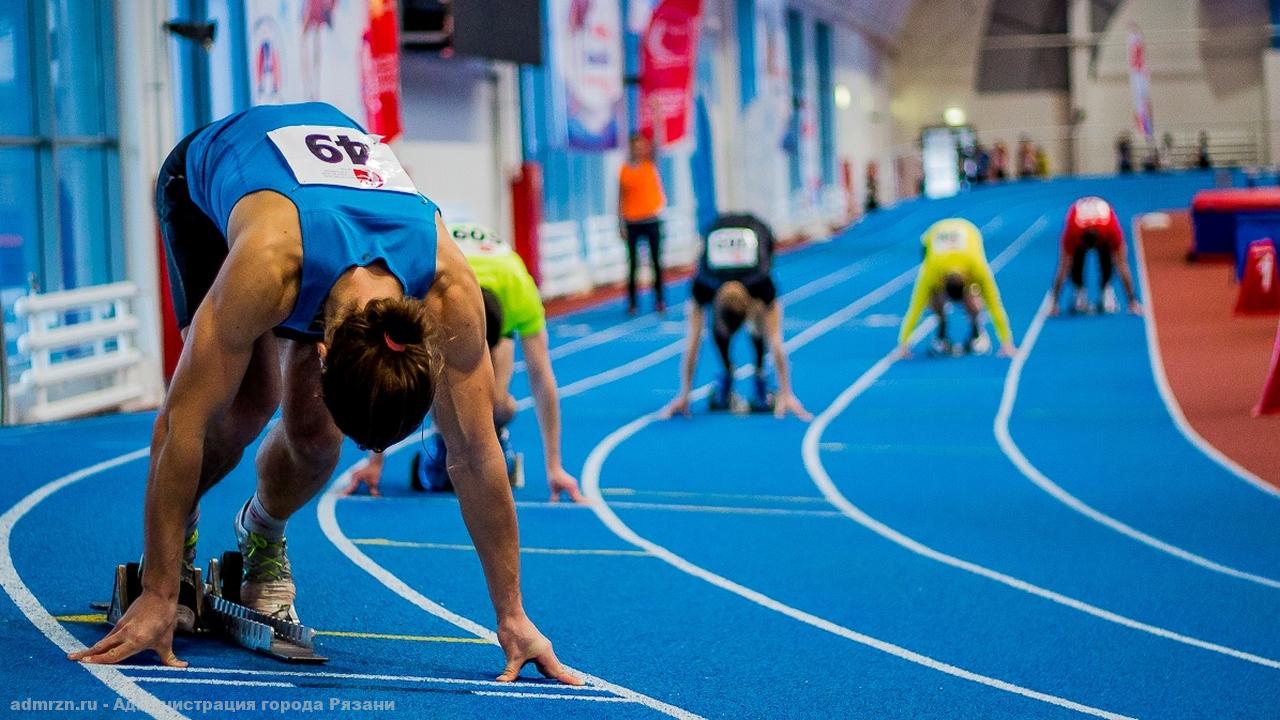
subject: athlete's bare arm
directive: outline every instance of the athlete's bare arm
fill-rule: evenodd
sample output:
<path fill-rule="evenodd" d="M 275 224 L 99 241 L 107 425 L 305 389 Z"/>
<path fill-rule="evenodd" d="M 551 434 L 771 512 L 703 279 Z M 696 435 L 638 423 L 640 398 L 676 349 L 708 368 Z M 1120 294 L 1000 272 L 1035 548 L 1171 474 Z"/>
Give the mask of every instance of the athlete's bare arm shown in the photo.
<path fill-rule="evenodd" d="M 778 390 L 774 409 L 775 417 L 780 419 L 791 413 L 802 420 L 811 421 L 812 417 L 795 395 L 791 386 L 788 356 L 782 336 L 782 318 L 783 314 L 781 302 L 776 301 L 764 311 L 763 320 L 765 335 L 772 354 L 778 381 Z"/>
<path fill-rule="evenodd" d="M 586 502 L 579 492 L 577 480 L 564 469 L 561 451 L 561 418 L 558 391 L 549 351 L 547 333 L 543 330 L 529 335 L 521 335 L 521 346 L 526 362 L 530 385 L 535 402 L 535 409 L 542 437 L 544 452 L 544 461 L 551 502 L 558 502 L 562 493 L 570 500 L 577 503 Z"/>
<path fill-rule="evenodd" d="M 208 295 L 197 310 L 165 402 L 158 415 L 152 438 L 150 470 L 145 498 L 143 592 L 108 635 L 90 649 L 69 655 L 72 659 L 95 663 L 118 663 L 146 649 L 155 650 L 167 665 L 182 665 L 172 651 L 185 520 L 197 497 L 205 443 L 210 428 L 234 400 L 251 358 L 255 341 L 286 318 L 296 290 L 296 263 L 279 233 L 242 236 L 234 243 Z"/>
<path fill-rule="evenodd" d="M 1072 262 L 1072 257 L 1064 251 L 1060 253 L 1058 266 L 1056 270 L 1051 290 L 1051 295 L 1052 305 L 1050 311 L 1050 316 L 1056 316 L 1058 312 L 1061 289 L 1070 271 L 1070 267 Z"/>
<path fill-rule="evenodd" d="M 508 660 L 500 681 L 514 680 L 525 663 L 533 661 L 544 674 L 570 684 L 583 683 L 563 669 L 549 643 L 525 614 L 521 598 L 519 545 L 514 504 L 493 422 L 493 371 L 485 341 L 483 303 L 476 278 L 442 222 L 438 221 L 437 275 L 426 300 L 442 360 L 432 414 L 448 448 L 448 469 L 465 521 L 482 564 L 498 623 L 498 638 Z"/>
<path fill-rule="evenodd" d="M 693 379 L 701 346 L 701 336 L 705 322 L 705 314 L 702 306 L 690 299 L 687 313 L 688 319 L 687 341 L 683 356 L 681 367 L 680 390 L 676 398 L 661 410 L 660 416 L 665 419 L 677 414 L 690 415 L 690 397 Z"/>
<path fill-rule="evenodd" d="M 1137 297 L 1132 275 L 1127 260 L 1127 252 L 1123 246 L 1113 253 L 1113 262 L 1126 294 L 1129 312 L 1135 315 L 1141 315 L 1143 311 L 1142 306 Z"/>

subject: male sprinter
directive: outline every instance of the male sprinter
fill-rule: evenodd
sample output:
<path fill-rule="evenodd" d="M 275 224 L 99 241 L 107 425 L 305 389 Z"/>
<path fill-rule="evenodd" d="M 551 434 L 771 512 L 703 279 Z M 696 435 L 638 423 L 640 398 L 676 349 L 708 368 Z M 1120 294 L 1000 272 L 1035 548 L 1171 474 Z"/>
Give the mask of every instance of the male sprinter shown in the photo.
<path fill-rule="evenodd" d="M 561 428 L 558 394 L 545 331 L 545 310 L 533 279 L 520 258 L 504 240 L 483 226 L 471 224 L 451 224 L 449 231 L 475 273 L 484 299 L 487 341 L 494 372 L 494 423 L 506 458 L 513 458 L 506 426 L 517 412 L 517 403 L 508 390 L 514 371 L 514 335 L 518 334 L 526 363 L 543 441 L 546 474 L 552 502 L 558 502 L 562 493 L 574 502 L 586 502 L 579 492 L 577 480 L 562 467 L 560 445 Z M 416 453 L 411 465 L 411 486 L 417 491 L 452 489 L 445 445 L 437 433 L 428 438 L 430 449 L 425 453 Z M 368 484 L 371 494 L 377 494 L 383 465 L 383 453 L 371 452 L 366 463 L 353 474 L 348 493 L 354 492 L 362 484 Z"/>
<path fill-rule="evenodd" d="M 1137 299 L 1131 274 L 1127 262 L 1127 252 L 1123 231 L 1113 208 L 1102 198 L 1091 196 L 1076 200 L 1069 209 L 1062 238 L 1060 258 L 1052 289 L 1052 306 L 1049 314 L 1056 316 L 1059 312 L 1059 299 L 1063 283 L 1069 273 L 1075 290 L 1072 311 L 1078 313 L 1088 312 L 1090 308 L 1087 291 L 1084 287 L 1084 267 L 1089 251 L 1095 251 L 1098 257 L 1100 274 L 1100 299 L 1096 309 L 1102 313 L 1114 313 L 1117 308 L 1115 293 L 1110 283 L 1113 272 L 1118 274 L 1126 294 L 1130 314 L 1141 315 L 1142 307 Z"/>
<path fill-rule="evenodd" d="M 1000 355 L 1011 358 L 1015 351 L 1007 315 L 1001 301 L 999 291 L 986 258 L 981 231 L 968 220 L 958 218 L 942 219 L 930 226 L 923 236 L 924 258 L 915 282 L 912 297 L 899 334 L 899 352 L 902 357 L 910 357 L 909 338 L 920 320 L 926 305 L 932 308 L 938 319 L 937 336 L 930 347 L 933 354 L 952 355 L 953 347 L 947 331 L 947 301 L 961 303 L 969 317 L 971 332 L 963 347 L 969 353 L 984 354 L 990 351 L 990 340 L 983 330 L 981 316 L 984 307 L 988 310 L 1001 345 Z"/>
<path fill-rule="evenodd" d="M 492 425 L 492 373 L 483 339 L 482 299 L 473 274 L 440 222 L 435 204 L 417 192 L 392 152 L 337 109 L 322 103 L 256 107 L 215 122 L 180 141 L 160 170 L 156 205 L 166 245 L 177 316 L 187 338 L 174 378 L 154 428 L 145 508 L 142 592 L 104 640 L 69 657 L 92 663 L 117 663 L 145 650 L 155 650 L 166 665 L 183 666 L 172 650 L 180 585 L 194 559 L 198 498 L 233 469 L 279 406 L 282 416 L 256 454 L 257 491 L 235 518 L 235 531 L 246 562 L 241 594 L 248 606 L 278 617 L 295 618 L 293 582 L 283 534 L 286 520 L 323 488 L 337 462 L 344 433 L 364 448 L 383 449 L 414 431 L 430 408 L 458 458 L 455 478 L 462 509 L 484 569 L 507 663 L 499 680 L 513 680 L 527 661 L 564 682 L 576 683 L 522 609 L 516 517 Z"/>
<path fill-rule="evenodd" d="M 708 231 L 689 302 L 687 343 L 682 364 L 680 394 L 661 412 L 664 418 L 676 413 L 690 415 L 690 396 L 700 348 L 706 306 L 713 305 L 713 336 L 722 364 L 722 374 L 712 394 L 710 405 L 713 410 L 731 408 L 734 366 L 730 354 L 732 337 L 743 324 L 748 325 L 755 358 L 751 407 L 758 411 L 772 410 L 777 419 L 792 413 L 805 421 L 812 418 L 792 392 L 787 355 L 782 338 L 782 309 L 771 273 L 774 239 L 771 229 L 760 219 L 750 214 L 726 214 L 717 218 Z M 766 343 L 772 352 L 778 383 L 777 396 L 771 396 L 764 367 Z"/>

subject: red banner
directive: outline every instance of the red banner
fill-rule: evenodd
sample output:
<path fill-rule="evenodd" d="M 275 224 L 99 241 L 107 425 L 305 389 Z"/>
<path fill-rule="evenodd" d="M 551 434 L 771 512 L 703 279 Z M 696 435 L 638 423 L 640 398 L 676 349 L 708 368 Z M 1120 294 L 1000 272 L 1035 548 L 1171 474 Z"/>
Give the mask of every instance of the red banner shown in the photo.
<path fill-rule="evenodd" d="M 641 40 L 639 130 L 644 134 L 668 144 L 681 140 L 687 133 L 691 108 L 693 78 L 700 24 L 701 0 L 662 0 L 653 11 L 648 27 Z M 661 133 L 654 133 L 656 124 L 661 124 Z"/>
<path fill-rule="evenodd" d="M 402 131 L 399 101 L 399 50 L 396 0 L 369 0 L 369 27 L 364 36 L 364 46 L 362 74 L 362 88 L 367 120 L 367 132 L 382 136 L 386 143 L 396 139 Z"/>

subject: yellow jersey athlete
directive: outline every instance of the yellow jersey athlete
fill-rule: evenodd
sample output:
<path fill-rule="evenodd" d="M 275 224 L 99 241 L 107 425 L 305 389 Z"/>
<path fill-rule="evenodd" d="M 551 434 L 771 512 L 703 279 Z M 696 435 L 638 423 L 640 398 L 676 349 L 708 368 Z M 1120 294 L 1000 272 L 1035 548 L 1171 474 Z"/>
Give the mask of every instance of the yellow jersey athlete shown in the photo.
<path fill-rule="evenodd" d="M 930 348 L 934 354 L 952 354 L 953 348 L 947 330 L 946 310 L 949 301 L 961 303 L 970 318 L 971 332 L 963 346 L 965 351 L 980 354 L 989 353 L 991 342 L 982 329 L 981 312 L 987 309 L 1001 346 L 1000 355 L 1010 357 L 1016 352 L 1008 320 L 992 271 L 986 259 L 981 231 L 969 221 L 957 217 L 937 221 L 923 234 L 924 256 L 914 287 L 912 297 L 899 334 L 899 352 L 904 357 L 910 357 L 909 338 L 920 320 L 927 304 L 938 316 L 938 333 Z"/>
<path fill-rule="evenodd" d="M 486 336 L 494 373 L 494 423 L 508 466 L 508 476 L 514 475 L 515 456 L 506 427 L 517 411 L 517 402 L 508 390 L 514 371 L 514 336 L 519 335 L 542 437 L 547 481 L 553 502 L 558 501 L 562 493 L 574 502 L 583 502 L 576 479 L 563 468 L 561 457 L 561 430 L 559 400 L 545 329 L 545 311 L 536 285 L 518 254 L 502 239 L 483 226 L 471 224 L 451 224 L 448 229 L 476 276 L 483 296 L 486 319 Z M 453 489 L 447 466 L 447 452 L 442 436 L 436 433 L 429 436 L 427 452 L 416 453 L 412 463 L 411 486 L 416 490 L 449 491 Z M 377 495 L 383 462 L 381 453 L 371 453 L 366 463 L 353 474 L 349 494 L 365 483 Z"/>

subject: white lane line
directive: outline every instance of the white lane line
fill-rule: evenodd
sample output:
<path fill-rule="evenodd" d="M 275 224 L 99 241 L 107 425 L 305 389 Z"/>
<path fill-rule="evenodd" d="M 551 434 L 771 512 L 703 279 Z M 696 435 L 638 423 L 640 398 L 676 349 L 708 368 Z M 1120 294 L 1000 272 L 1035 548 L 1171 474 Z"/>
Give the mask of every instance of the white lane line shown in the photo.
<path fill-rule="evenodd" d="M 1149 362 L 1158 392 L 1174 424 L 1185 439 L 1207 457 L 1231 474 L 1270 496 L 1280 498 L 1280 489 L 1257 476 L 1226 455 L 1210 443 L 1195 430 L 1183 413 L 1166 375 L 1159 344 L 1155 315 L 1154 301 L 1146 263 L 1142 237 L 1141 220 L 1143 216 L 1139 215 L 1133 219 L 1132 232 L 1138 274 L 1148 306 L 1143 315 Z"/>
<path fill-rule="evenodd" d="M 27 495 L 0 517 L 0 584 L 18 608 L 37 629 L 63 652 L 70 653 L 85 649 L 84 645 L 61 625 L 37 599 L 20 577 L 13 561 L 11 542 L 13 528 L 27 514 L 41 502 L 61 489 L 94 475 L 149 456 L 149 448 L 142 448 L 68 474 L 49 482 Z M 154 718 L 181 718 L 185 717 L 137 685 L 135 681 L 113 666 L 78 663 L 78 665 L 120 696 L 131 702 L 134 708 Z"/>
<path fill-rule="evenodd" d="M 350 468 L 334 480 L 317 505 L 317 515 L 322 531 L 334 547 L 356 565 L 397 595 L 430 614 L 477 636 L 497 644 L 496 634 L 487 628 L 434 602 L 364 554 L 341 530 L 336 517 L 336 501 L 348 483 L 352 469 Z M 701 720 L 700 716 L 622 686 L 614 684 L 566 665 L 570 671 L 597 687 L 603 688 L 618 696 L 631 699 L 658 712 L 683 720 Z"/>
<path fill-rule="evenodd" d="M 606 327 L 553 348 L 549 352 L 549 357 L 553 361 L 605 343 L 628 334 L 634 330 L 657 322 L 653 316 L 644 316 Z M 523 372 L 526 368 L 525 360 L 519 360 L 514 365 L 514 372 Z"/>
<path fill-rule="evenodd" d="M 603 702 L 626 703 L 636 703 L 633 699 L 622 697 L 583 695 L 571 695 L 559 693 L 529 693 L 498 691 L 471 690 L 468 694 L 480 696 L 532 699 L 563 700 Z"/>
<path fill-rule="evenodd" d="M 602 488 L 602 494 L 607 496 L 632 497 L 640 495 L 647 496 L 699 499 L 720 499 L 759 502 L 772 502 L 805 504 L 811 503 L 826 505 L 825 499 L 817 496 L 800 496 L 727 493 L 648 490 L 618 487 Z"/>
<path fill-rule="evenodd" d="M 1025 335 L 1019 352 L 1013 361 L 1005 380 L 1001 402 L 994 423 L 994 434 L 1002 451 L 1024 476 L 1042 490 L 1071 509 L 1090 519 L 1132 539 L 1165 553 L 1215 572 L 1273 588 L 1280 588 L 1280 581 L 1267 577 L 1247 572 L 1213 561 L 1142 532 L 1090 506 L 1055 483 L 1029 461 L 1011 436 L 1009 422 L 1016 403 L 1023 369 L 1040 335 L 1052 306 L 1052 298 L 1047 294 Z"/>
<path fill-rule="evenodd" d="M 822 517 L 840 517 L 840 513 L 833 510 L 820 510 L 734 506 L 725 506 L 690 504 L 652 503 L 614 500 L 611 505 L 621 508 L 664 511 L 722 514 Z"/>
<path fill-rule="evenodd" d="M 960 558 L 938 551 L 890 527 L 870 516 L 848 500 L 837 488 L 822 464 L 819 447 L 822 435 L 833 420 L 847 409 L 850 404 L 885 374 L 896 361 L 898 354 L 894 351 L 887 354 L 843 391 L 833 402 L 816 417 L 804 436 L 801 452 L 806 469 L 817 487 L 832 504 L 849 518 L 886 539 L 914 553 L 935 561 L 985 578 L 1116 624 L 1176 642 L 1266 667 L 1280 670 L 1280 661 L 1206 641 L 1133 619 Z M 1009 254 L 1016 242 L 992 262 L 993 270 L 1003 266 L 1017 253 Z M 1019 240 L 1028 239 L 1037 222 Z M 918 331 L 913 336 L 913 342 L 924 336 Z"/>
<path fill-rule="evenodd" d="M 524 689 L 545 691 L 550 688 L 560 692 L 604 692 L 603 688 L 591 686 L 570 686 L 544 682 L 502 682 L 490 680 L 391 674 L 350 673 L 323 671 L 301 671 L 293 670 L 228 668 L 222 667 L 198 667 L 190 666 L 185 668 L 134 664 L 114 666 L 122 670 L 147 671 L 157 671 L 181 675 L 200 674 L 228 675 L 258 677 L 284 677 L 304 680 L 313 678 L 429 684 L 462 685 L 501 688 L 512 690 Z"/>
<path fill-rule="evenodd" d="M 469 544 L 454 544 L 391 540 L 379 538 L 358 538 L 352 540 L 354 544 L 384 547 L 439 550 L 466 551 L 474 552 L 474 546 Z M 528 554 L 563 555 L 627 556 L 642 557 L 646 555 L 642 552 L 633 550 L 611 549 L 587 549 L 527 547 L 521 546 L 521 553 Z"/>
<path fill-rule="evenodd" d="M 583 492 L 591 499 L 591 507 L 602 523 L 619 537 L 690 575 L 768 609 L 827 632 L 924 667 L 996 689 L 1097 717 L 1122 720 L 1125 716 L 1024 687 L 949 664 L 837 624 L 786 604 L 710 571 L 637 534 L 617 516 L 601 492 L 600 483 L 603 465 L 613 450 L 659 418 L 657 411 L 639 417 L 616 430 L 601 441 L 588 456 L 582 475 Z M 892 294 L 885 289 L 901 287 L 903 277 L 909 280 L 915 272 L 913 268 L 833 315 L 853 316 L 847 312 L 856 305 L 867 306 L 866 299 L 873 297 L 882 298 Z M 794 351 L 841 323 L 826 323 L 823 332 L 794 338 L 786 344 Z M 912 335 L 913 343 L 933 329 L 933 321 L 930 317 Z M 695 390 L 692 399 L 699 400 L 707 395 L 712 385 L 708 383 Z M 743 366 L 738 373 L 751 373 L 750 366 Z"/>
<path fill-rule="evenodd" d="M 297 688 L 294 683 L 278 681 L 237 680 L 213 678 L 154 677 L 134 676 L 131 678 L 137 682 L 169 684 L 186 684 L 257 687 Z"/>
<path fill-rule="evenodd" d="M 326 537 L 337 550 L 393 592 L 423 610 L 477 636 L 496 642 L 496 635 L 488 629 L 435 603 L 363 553 L 342 531 L 336 517 L 336 503 L 355 466 L 351 466 L 335 479 L 317 503 L 317 518 Z M 693 713 L 577 670 L 572 670 L 589 682 L 623 697 L 628 697 L 654 710 L 678 718 L 700 718 Z M 853 276 L 852 268 L 862 269 L 872 264 L 873 259 L 894 249 L 892 244 L 842 269 L 811 281 L 781 297 L 786 301 L 808 291 L 812 285 L 825 283 L 831 275 Z M 844 312 L 875 303 L 872 299 L 887 296 L 911 278 L 915 271 L 914 267 L 846 308 Z M 561 388 L 560 398 L 587 391 L 603 383 L 593 383 L 593 376 Z M 386 451 L 388 456 L 417 442 L 417 438 L 406 438 Z M 836 327 L 844 320 L 830 315 L 821 326 L 827 330 Z M 653 365 L 662 359 L 655 359 L 665 348 L 646 355 Z M 517 403 L 522 408 L 532 404 L 532 398 L 526 398 Z M 667 346 L 679 352 L 683 344 L 682 340 Z M 633 373 L 640 369 L 633 360 L 627 364 Z M 605 371 L 613 379 L 629 376 Z M 855 309 L 850 316 L 861 310 Z M 807 337 L 818 337 L 819 333 Z"/>

